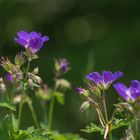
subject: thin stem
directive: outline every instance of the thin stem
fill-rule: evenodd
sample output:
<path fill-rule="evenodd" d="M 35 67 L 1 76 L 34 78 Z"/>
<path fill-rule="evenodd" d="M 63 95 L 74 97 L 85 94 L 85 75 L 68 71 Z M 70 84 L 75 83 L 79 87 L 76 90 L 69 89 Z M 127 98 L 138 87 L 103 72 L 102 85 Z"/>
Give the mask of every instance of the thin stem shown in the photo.
<path fill-rule="evenodd" d="M 53 94 L 52 99 L 50 105 L 49 112 L 48 125 L 48 130 L 51 130 L 52 125 L 53 113 L 55 100 L 55 96 Z"/>
<path fill-rule="evenodd" d="M 109 122 L 107 109 L 105 95 L 105 91 L 103 91 L 103 99 L 102 99 L 104 111 L 106 122 L 107 124 Z M 110 130 L 109 133 L 109 140 L 112 140 L 112 135 Z"/>
<path fill-rule="evenodd" d="M 38 127 L 39 129 L 39 124 L 37 119 L 35 111 L 33 107 L 32 103 L 28 103 L 28 105 L 32 115 L 34 123 L 37 129 Z"/>
<path fill-rule="evenodd" d="M 139 140 L 140 139 L 139 136 L 139 121 L 136 115 L 135 118 L 135 122 L 136 132 L 135 136 L 136 140 Z"/>
<path fill-rule="evenodd" d="M 22 111 L 24 102 L 23 101 L 24 91 L 24 87 L 22 87 L 21 96 L 21 100 L 19 109 L 18 120 L 18 131 L 20 127 L 21 115 Z M 28 72 L 30 68 L 30 62 L 32 61 L 28 61 L 26 73 L 24 80 L 25 81 L 26 81 L 28 74 Z"/>
<path fill-rule="evenodd" d="M 98 115 L 99 119 L 100 122 L 103 127 L 105 127 L 105 123 L 106 125 L 105 120 L 103 116 L 103 115 L 99 106 L 92 98 L 88 97 L 88 100 L 94 105 Z"/>
<path fill-rule="evenodd" d="M 44 107 L 46 107 L 45 103 L 47 102 L 44 101 L 42 101 L 40 102 L 43 110 L 44 118 L 44 123 L 47 124 L 47 117 L 46 108 Z"/>
<path fill-rule="evenodd" d="M 22 111 L 24 102 L 23 101 L 24 90 L 22 90 L 21 93 L 21 100 L 19 108 L 18 121 L 18 127 L 17 127 L 19 131 L 20 126 L 21 116 Z"/>
<path fill-rule="evenodd" d="M 14 96 L 14 94 L 16 86 L 15 79 L 14 81 L 12 91 L 10 100 L 11 104 L 12 104 Z"/>

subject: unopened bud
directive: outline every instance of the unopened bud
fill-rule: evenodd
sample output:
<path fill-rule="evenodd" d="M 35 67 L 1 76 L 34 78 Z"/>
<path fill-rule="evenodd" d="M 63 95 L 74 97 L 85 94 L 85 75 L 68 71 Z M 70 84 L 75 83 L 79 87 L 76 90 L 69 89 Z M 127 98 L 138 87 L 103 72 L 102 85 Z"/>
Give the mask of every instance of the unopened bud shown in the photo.
<path fill-rule="evenodd" d="M 82 112 L 87 109 L 90 105 L 89 101 L 86 101 L 81 105 L 80 110 Z"/>
<path fill-rule="evenodd" d="M 3 93 L 6 91 L 6 87 L 4 83 L 2 78 L 0 76 L 0 92 Z"/>
<path fill-rule="evenodd" d="M 70 82 L 65 79 L 58 79 L 56 82 L 56 86 L 59 87 L 70 89 L 71 87 L 71 86 Z"/>

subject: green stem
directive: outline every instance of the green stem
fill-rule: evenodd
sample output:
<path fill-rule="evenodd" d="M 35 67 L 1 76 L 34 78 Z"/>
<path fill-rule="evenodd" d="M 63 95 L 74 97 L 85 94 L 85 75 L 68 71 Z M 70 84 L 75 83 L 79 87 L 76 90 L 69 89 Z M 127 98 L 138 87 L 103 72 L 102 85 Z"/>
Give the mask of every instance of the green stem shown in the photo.
<path fill-rule="evenodd" d="M 20 127 L 21 115 L 22 111 L 24 102 L 23 103 L 24 90 L 22 90 L 21 95 L 21 100 L 19 108 L 18 121 L 18 127 L 17 125 L 18 131 Z"/>
<path fill-rule="evenodd" d="M 10 101 L 11 105 L 13 102 L 14 94 L 16 86 L 15 79 L 14 81 L 12 91 Z"/>
<path fill-rule="evenodd" d="M 21 96 L 21 100 L 19 108 L 18 121 L 18 131 L 20 127 L 21 115 L 22 111 L 24 102 L 23 101 L 24 91 L 24 87 L 22 87 Z M 26 73 L 24 80 L 25 81 L 26 81 L 28 74 L 28 72 L 30 68 L 30 62 L 32 61 L 28 61 Z"/>
<path fill-rule="evenodd" d="M 104 111 L 106 122 L 107 124 L 109 122 L 107 109 L 105 95 L 105 91 L 103 91 L 103 99 L 102 99 Z M 109 140 L 112 140 L 112 135 L 110 130 L 109 133 Z"/>
<path fill-rule="evenodd" d="M 39 124 L 37 119 L 35 111 L 33 107 L 32 103 L 28 103 L 28 105 L 32 115 L 34 123 L 37 129 L 38 127 L 39 129 Z"/>
<path fill-rule="evenodd" d="M 135 122 L 136 132 L 135 136 L 136 140 L 139 140 L 140 139 L 139 136 L 139 121 L 136 115 L 135 118 Z"/>
<path fill-rule="evenodd" d="M 52 125 L 53 113 L 55 100 L 55 96 L 53 94 L 52 99 L 50 105 L 49 112 L 48 125 L 48 130 L 51 130 Z"/>
<path fill-rule="evenodd" d="M 45 101 L 41 101 L 41 104 L 44 116 L 44 123 L 47 124 L 47 119 L 46 106 L 46 102 Z"/>

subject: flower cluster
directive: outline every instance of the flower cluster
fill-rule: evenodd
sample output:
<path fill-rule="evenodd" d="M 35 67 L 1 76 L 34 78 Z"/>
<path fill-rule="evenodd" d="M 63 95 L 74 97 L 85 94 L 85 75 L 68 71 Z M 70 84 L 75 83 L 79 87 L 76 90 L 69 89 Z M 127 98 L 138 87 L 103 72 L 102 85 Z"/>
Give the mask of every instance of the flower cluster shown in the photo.
<path fill-rule="evenodd" d="M 113 83 L 124 75 L 123 72 L 119 71 L 113 73 L 110 71 L 103 71 L 101 76 L 101 74 L 97 72 L 95 72 L 91 73 L 86 76 L 87 79 L 92 81 L 92 83 L 88 84 L 90 88 L 86 89 L 85 89 L 81 87 L 77 87 L 76 90 L 77 93 L 85 96 L 86 97 L 86 101 L 84 101 L 80 108 L 80 111 L 83 111 L 90 107 L 91 104 L 94 105 L 95 109 L 97 113 L 100 125 L 92 124 L 90 125 L 92 126 L 87 126 L 86 129 L 83 129 L 84 132 L 91 132 L 89 133 L 95 132 L 94 130 L 102 132 L 104 136 L 104 139 L 108 139 L 106 138 L 109 137 L 109 140 L 113 140 L 112 139 L 111 131 L 125 125 L 127 126 L 131 126 L 132 125 L 132 121 L 137 121 L 138 117 L 137 118 L 139 108 L 138 110 L 137 108 L 138 100 L 140 96 L 140 83 L 137 79 L 132 81 L 130 86 L 126 87 L 123 83 L 119 82 L 114 84 L 113 86 L 118 93 L 126 102 L 121 102 L 117 104 L 114 104 L 115 108 L 111 117 L 111 119 L 109 118 L 108 113 L 106 102 L 105 93 Z M 101 103 L 99 103 L 95 101 L 94 95 L 96 95 L 101 100 Z M 104 113 L 102 113 L 100 106 L 100 105 L 102 102 Z M 136 140 L 138 140 L 137 138 L 138 130 L 135 131 L 137 131 L 135 135 Z M 119 120 L 118 117 L 123 117 Z M 133 119 L 136 118 L 135 120 Z M 99 130 L 96 129 L 98 128 Z"/>
<path fill-rule="evenodd" d="M 118 72 L 113 73 L 110 71 L 103 71 L 101 76 L 98 72 L 94 72 L 87 75 L 86 78 L 92 81 L 93 81 L 94 85 L 92 86 L 90 86 L 90 88 L 92 91 L 97 93 L 98 92 L 107 90 L 110 86 L 111 84 L 124 75 L 121 71 L 116 71 Z M 119 82 L 113 85 L 113 86 L 119 94 L 121 96 L 127 101 L 133 102 L 134 101 L 140 97 L 140 82 L 137 80 L 133 80 L 131 83 L 130 87 L 127 88 L 123 83 Z M 77 93 L 81 94 L 85 93 L 85 90 L 81 87 L 79 87 L 76 89 Z"/>

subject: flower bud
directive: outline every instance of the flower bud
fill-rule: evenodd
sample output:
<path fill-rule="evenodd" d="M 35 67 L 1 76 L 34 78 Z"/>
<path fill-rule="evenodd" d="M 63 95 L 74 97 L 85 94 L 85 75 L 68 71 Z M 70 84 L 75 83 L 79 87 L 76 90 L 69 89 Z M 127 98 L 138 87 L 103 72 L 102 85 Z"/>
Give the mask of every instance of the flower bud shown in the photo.
<path fill-rule="evenodd" d="M 70 68 L 69 67 L 69 63 L 66 59 L 62 58 L 64 59 L 55 60 L 55 64 L 54 65 L 56 74 L 59 76 L 64 74 L 68 72 Z"/>
<path fill-rule="evenodd" d="M 25 62 L 25 58 L 23 52 L 22 52 L 18 54 L 17 54 L 15 58 L 15 65 L 20 68 Z"/>
<path fill-rule="evenodd" d="M 81 105 L 80 110 L 82 112 L 87 109 L 90 105 L 89 101 L 86 101 Z"/>
<path fill-rule="evenodd" d="M 4 83 L 2 78 L 0 76 L 0 92 L 3 93 L 6 91 L 6 87 Z"/>
<path fill-rule="evenodd" d="M 71 87 L 71 86 L 70 82 L 65 79 L 58 79 L 56 82 L 56 86 L 58 87 L 67 88 L 65 89 L 70 89 Z"/>
<path fill-rule="evenodd" d="M 34 69 L 32 73 L 36 75 L 36 73 L 37 75 L 39 71 L 38 67 Z"/>
<path fill-rule="evenodd" d="M 82 87 L 78 87 L 77 86 L 76 91 L 78 94 L 82 94 L 87 97 L 89 96 L 89 91 L 85 89 L 82 88 Z"/>

